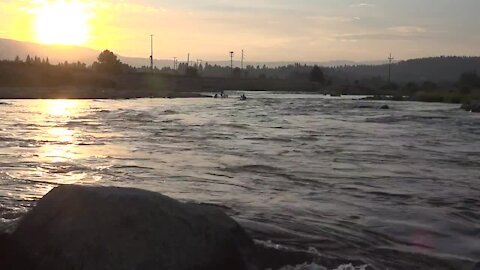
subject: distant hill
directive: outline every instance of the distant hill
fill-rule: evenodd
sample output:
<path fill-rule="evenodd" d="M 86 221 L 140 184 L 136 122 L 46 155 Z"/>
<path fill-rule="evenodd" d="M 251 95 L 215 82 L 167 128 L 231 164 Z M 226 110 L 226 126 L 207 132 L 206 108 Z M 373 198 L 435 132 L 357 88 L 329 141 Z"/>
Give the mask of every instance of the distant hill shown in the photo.
<path fill-rule="evenodd" d="M 57 63 L 66 61 L 71 62 L 75 62 L 79 61 L 90 65 L 95 61 L 100 52 L 100 51 L 88 48 L 77 46 L 49 45 L 5 39 L 0 39 L 0 59 L 14 60 L 17 55 L 22 59 L 26 59 L 27 55 L 33 56 L 37 56 L 41 58 L 49 58 L 50 63 Z M 134 66 L 138 66 L 149 65 L 149 58 L 135 58 L 119 56 L 121 61 Z M 160 67 L 170 65 L 172 61 L 168 60 L 156 60 L 155 64 Z"/>
<path fill-rule="evenodd" d="M 433 57 L 400 61 L 392 65 L 392 80 L 396 82 L 414 82 L 431 81 L 440 82 L 444 81 L 449 82 L 456 81 L 462 73 L 474 71 L 480 74 L 480 57 L 468 57 L 446 56 L 444 57 Z M 100 51 L 83 47 L 73 46 L 46 45 L 29 42 L 18 41 L 6 39 L 0 39 L 0 59 L 8 59 L 12 60 L 17 56 L 24 60 L 27 55 L 44 58 L 48 57 L 51 63 L 57 63 L 66 61 L 71 62 L 75 62 L 79 61 L 90 65 L 95 61 Z M 355 80 L 369 79 L 375 77 L 379 77 L 386 80 L 388 76 L 388 65 L 383 61 L 371 61 L 359 62 L 344 60 L 335 60 L 337 61 L 301 63 L 312 66 L 316 64 L 324 67 L 324 70 L 327 76 L 334 77 L 336 81 L 343 81 L 351 83 Z M 149 58 L 133 57 L 126 57 L 119 55 L 119 59 L 123 62 L 135 67 L 149 66 Z M 264 66 L 271 68 L 293 64 L 293 62 L 284 61 L 270 62 L 251 62 L 247 61 L 243 65 Z M 173 60 L 169 59 L 156 59 L 154 63 L 158 68 L 173 66 Z M 208 61 L 210 65 L 230 66 L 230 61 Z M 186 61 L 186 59 L 179 59 L 180 63 Z M 235 66 L 241 65 L 237 60 Z"/>
<path fill-rule="evenodd" d="M 29 55 L 44 58 L 48 57 L 51 63 L 55 63 L 67 61 L 71 62 L 75 62 L 79 61 L 91 64 L 98 54 L 96 50 L 75 46 L 44 45 L 28 42 L 5 39 L 0 39 L 0 59 L 5 59 L 12 60 L 17 56 L 24 60 Z"/>
<path fill-rule="evenodd" d="M 452 82 L 458 80 L 461 74 L 467 72 L 475 72 L 480 73 L 480 57 L 441 56 L 443 57 L 433 57 L 407 60 L 392 64 L 392 69 L 391 77 L 393 82 L 421 82 L 425 81 L 444 82 Z M 349 81 L 365 79 L 375 77 L 380 77 L 384 79 L 388 79 L 388 64 L 382 65 L 361 65 L 341 66 L 334 68 L 327 68 L 325 71 L 327 75 L 333 76 L 339 78 L 344 78 Z"/>
<path fill-rule="evenodd" d="M 51 63 L 57 63 L 66 61 L 71 62 L 75 62 L 79 61 L 89 65 L 95 61 L 100 51 L 88 48 L 76 46 L 47 45 L 30 42 L 19 41 L 0 38 L 0 59 L 12 60 L 17 56 L 24 60 L 27 55 L 33 56 L 37 56 L 41 58 L 49 58 Z M 312 65 L 316 64 L 322 66 L 330 67 L 342 65 L 373 64 L 378 62 L 357 62 L 345 60 L 337 60 L 325 62 L 310 62 L 304 64 Z M 123 62 L 135 67 L 148 66 L 150 62 L 149 57 L 127 57 L 119 55 L 119 59 Z M 282 61 L 269 62 L 251 61 L 246 61 L 243 65 L 274 67 L 294 64 L 294 62 Z M 159 68 L 173 66 L 173 59 L 155 59 L 154 64 Z M 208 61 L 209 64 L 224 66 L 230 66 L 230 60 L 223 61 Z M 179 59 L 179 62 L 186 62 L 186 59 Z M 236 66 L 240 65 L 239 61 L 235 61 Z"/>

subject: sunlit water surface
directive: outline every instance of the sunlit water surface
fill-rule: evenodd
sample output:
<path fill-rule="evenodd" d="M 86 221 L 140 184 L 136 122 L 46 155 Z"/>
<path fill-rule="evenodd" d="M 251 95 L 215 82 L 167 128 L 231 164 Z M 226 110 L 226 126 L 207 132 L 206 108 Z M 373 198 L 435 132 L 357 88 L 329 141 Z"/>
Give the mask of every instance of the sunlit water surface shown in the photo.
<path fill-rule="evenodd" d="M 178 199 L 221 205 L 257 239 L 268 245 L 318 252 L 320 258 L 340 258 L 347 261 L 360 261 L 378 269 L 473 269 L 480 258 L 480 115 L 460 111 L 457 105 L 389 102 L 390 110 L 377 109 L 385 103 L 355 101 L 350 98 L 328 98 L 318 95 L 250 93 L 247 102 L 234 99 L 186 99 L 92 100 L 40 100 L 8 101 L 0 106 L 0 229 L 7 230 L 46 193 L 58 184 L 69 183 L 136 187 L 160 192 Z"/>

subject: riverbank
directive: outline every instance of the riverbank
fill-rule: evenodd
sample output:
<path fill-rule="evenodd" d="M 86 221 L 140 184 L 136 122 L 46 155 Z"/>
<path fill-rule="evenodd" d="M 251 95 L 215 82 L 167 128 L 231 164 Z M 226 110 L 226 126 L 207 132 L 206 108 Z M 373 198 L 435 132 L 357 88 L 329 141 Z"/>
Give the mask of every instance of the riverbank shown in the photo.
<path fill-rule="evenodd" d="M 360 100 L 390 101 L 413 101 L 420 102 L 439 103 L 462 104 L 461 108 L 470 111 L 477 112 L 478 105 L 474 105 L 479 103 L 480 96 L 476 95 L 464 95 L 456 93 L 452 94 L 452 93 L 447 94 L 443 93 L 431 93 L 427 94 L 415 95 L 410 96 L 392 95 L 375 95 L 362 98 Z"/>
<path fill-rule="evenodd" d="M 105 88 L 81 87 L 71 87 L 0 87 L 0 99 L 120 99 L 143 98 L 192 98 L 211 97 L 197 92 L 174 91 L 143 89 L 127 89 Z"/>

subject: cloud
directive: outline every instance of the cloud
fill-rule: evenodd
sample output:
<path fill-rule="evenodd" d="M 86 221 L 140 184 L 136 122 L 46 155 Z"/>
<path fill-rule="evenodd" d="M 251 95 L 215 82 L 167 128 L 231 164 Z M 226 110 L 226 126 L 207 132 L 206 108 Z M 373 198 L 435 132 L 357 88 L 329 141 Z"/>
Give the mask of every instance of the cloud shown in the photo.
<path fill-rule="evenodd" d="M 397 27 L 392 27 L 388 28 L 388 30 L 394 32 L 402 34 L 421 33 L 425 33 L 428 31 L 425 28 L 416 26 L 395 26 Z"/>
<path fill-rule="evenodd" d="M 432 38 L 427 29 L 421 27 L 411 26 L 397 26 L 395 27 L 389 27 L 383 31 L 363 33 L 357 33 L 335 34 L 334 39 L 344 42 L 354 42 L 362 40 L 383 40 L 387 41 L 392 40 L 406 40 L 427 39 Z"/>
<path fill-rule="evenodd" d="M 352 8 L 371 8 L 376 6 L 376 5 L 368 3 L 361 3 L 357 4 L 353 4 L 349 6 Z"/>
<path fill-rule="evenodd" d="M 306 19 L 317 22 L 322 22 L 343 23 L 351 22 L 356 20 L 360 20 L 360 18 L 358 17 L 337 16 L 336 16 L 307 16 Z"/>

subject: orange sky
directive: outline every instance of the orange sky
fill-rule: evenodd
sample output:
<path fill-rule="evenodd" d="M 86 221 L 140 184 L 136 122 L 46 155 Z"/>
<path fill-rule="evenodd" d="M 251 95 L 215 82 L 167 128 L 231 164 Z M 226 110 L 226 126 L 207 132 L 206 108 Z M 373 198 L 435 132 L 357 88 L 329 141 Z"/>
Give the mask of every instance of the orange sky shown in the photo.
<path fill-rule="evenodd" d="M 105 1 L 87 0 L 5 0 L 0 3 L 0 37 L 28 41 L 48 43 L 71 43 L 100 50 L 107 48 L 126 56 L 148 57 L 150 52 L 149 34 L 155 34 L 155 57 L 159 58 L 184 57 L 189 51 L 193 59 L 228 60 L 228 52 L 245 49 L 247 59 L 263 61 L 320 61 L 341 59 L 358 60 L 373 60 L 384 59 L 391 50 L 398 59 L 437 55 L 478 55 L 479 35 L 473 34 L 480 26 L 474 10 L 480 10 L 480 0 L 451 1 L 447 0 L 398 1 L 374 0 L 367 2 L 352 0 L 299 0 L 295 1 L 279 0 L 246 0 L 242 1 L 216 0 L 109 0 Z"/>

